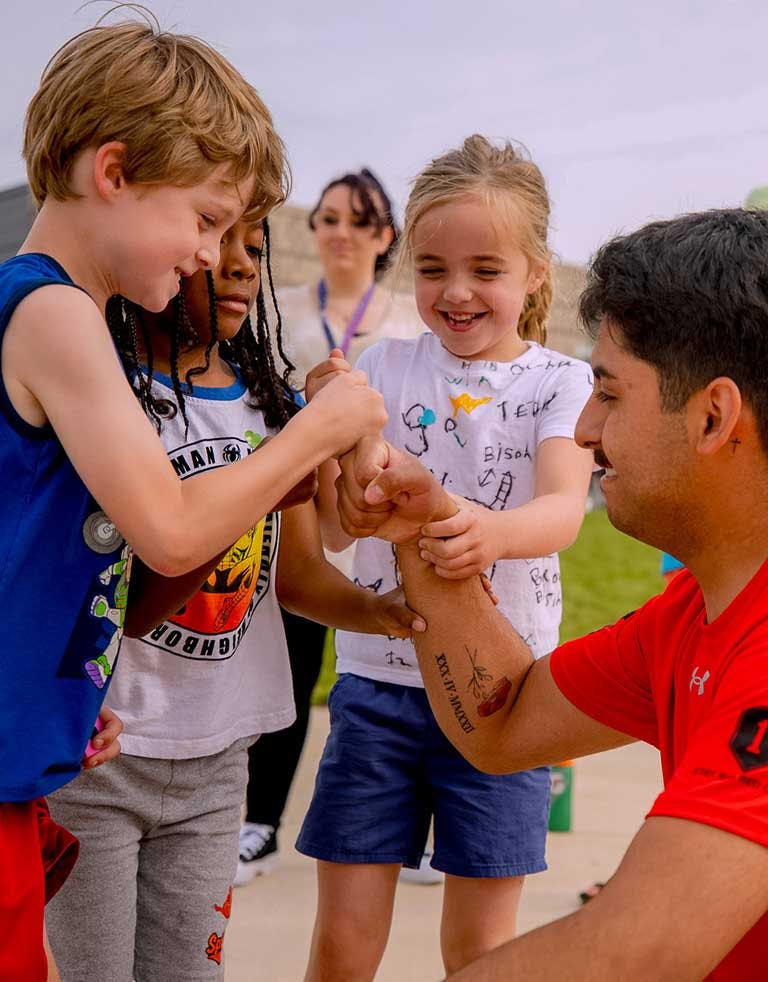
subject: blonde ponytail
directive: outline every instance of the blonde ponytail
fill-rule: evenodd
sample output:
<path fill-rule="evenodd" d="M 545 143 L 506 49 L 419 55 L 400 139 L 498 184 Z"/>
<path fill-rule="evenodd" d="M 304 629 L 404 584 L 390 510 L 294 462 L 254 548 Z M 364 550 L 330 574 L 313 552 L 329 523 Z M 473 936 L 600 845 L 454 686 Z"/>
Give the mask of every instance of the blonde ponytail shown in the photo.
<path fill-rule="evenodd" d="M 518 332 L 521 338 L 534 341 L 542 345 L 546 344 L 547 330 L 547 323 L 553 295 L 553 281 L 551 267 L 548 267 L 544 279 L 536 291 L 528 295 L 527 299 L 518 324 Z"/>

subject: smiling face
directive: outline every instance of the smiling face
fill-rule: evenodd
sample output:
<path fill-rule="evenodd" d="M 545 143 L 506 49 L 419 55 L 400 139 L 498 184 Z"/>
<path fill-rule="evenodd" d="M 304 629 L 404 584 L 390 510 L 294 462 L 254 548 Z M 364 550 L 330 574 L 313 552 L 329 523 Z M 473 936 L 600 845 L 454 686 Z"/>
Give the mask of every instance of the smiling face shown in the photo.
<path fill-rule="evenodd" d="M 250 185 L 229 183 L 220 167 L 204 183 L 190 187 L 129 185 L 112 218 L 120 229 L 116 247 L 118 253 L 115 264 L 119 272 L 119 293 L 150 311 L 161 311 L 178 291 L 180 276 L 189 276 L 202 269 L 215 268 L 219 259 L 219 244 L 222 236 L 242 212 L 251 195 Z"/>
<path fill-rule="evenodd" d="M 331 188 L 324 194 L 313 220 L 315 240 L 324 270 L 343 274 L 358 273 L 373 278 L 377 258 L 385 253 L 392 240 L 393 234 L 392 229 L 386 225 L 379 231 L 375 225 L 360 223 L 361 203 L 347 184 L 339 184 Z M 380 215 L 384 213 L 384 205 L 377 193 L 371 189 L 371 198 Z"/>
<path fill-rule="evenodd" d="M 479 199 L 465 197 L 430 208 L 415 224 L 412 241 L 415 270 L 415 297 L 421 318 L 448 351 L 463 359 L 511 361 L 526 350 L 527 344 L 518 336 L 518 323 L 528 295 L 540 286 L 547 266 L 530 263 L 520 247 L 512 230 L 501 234 L 491 208 Z"/>
<path fill-rule="evenodd" d="M 578 444 L 594 451 L 596 463 L 606 469 L 601 484 L 610 521 L 618 529 L 640 540 L 668 550 L 684 536 L 694 510 L 692 504 L 695 487 L 693 455 L 688 435 L 686 411 L 666 412 L 662 410 L 657 374 L 652 366 L 628 353 L 621 345 L 621 330 L 602 322 L 592 358 L 596 386 L 577 423 L 575 438 Z"/>
<path fill-rule="evenodd" d="M 264 239 L 263 223 L 259 221 L 249 221 L 242 219 L 225 231 L 220 244 L 220 260 L 213 273 L 213 279 L 219 340 L 227 340 L 237 334 L 255 302 L 260 286 L 260 262 Z M 184 284 L 186 303 L 191 322 L 204 342 L 210 337 L 209 293 L 205 271 L 199 271 Z"/>

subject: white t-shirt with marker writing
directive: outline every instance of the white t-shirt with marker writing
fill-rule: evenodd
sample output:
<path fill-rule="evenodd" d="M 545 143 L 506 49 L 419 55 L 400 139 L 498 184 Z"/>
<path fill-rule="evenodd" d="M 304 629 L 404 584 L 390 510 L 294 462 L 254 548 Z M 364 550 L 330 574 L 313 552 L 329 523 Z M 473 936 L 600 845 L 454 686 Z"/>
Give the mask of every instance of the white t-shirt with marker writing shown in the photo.
<path fill-rule="evenodd" d="M 512 362 L 463 361 L 446 350 L 432 333 L 413 340 L 384 340 L 361 354 L 357 367 L 367 371 L 371 385 L 383 393 L 389 418 L 383 434 L 390 443 L 414 455 L 435 474 L 447 490 L 497 511 L 518 507 L 533 499 L 537 451 L 542 442 L 553 437 L 573 438 L 576 421 L 593 388 L 591 369 L 586 363 L 530 342 L 527 350 Z M 557 646 L 562 603 L 558 555 L 549 555 L 534 559 L 497 561 L 488 572 L 499 600 L 499 608 L 539 658 Z M 413 645 L 405 640 L 340 631 L 336 633 L 337 669 L 386 682 L 415 686 L 423 685 Z M 370 537 L 358 543 L 353 573 L 356 582 L 380 594 L 394 588 L 399 579 L 392 545 Z"/>

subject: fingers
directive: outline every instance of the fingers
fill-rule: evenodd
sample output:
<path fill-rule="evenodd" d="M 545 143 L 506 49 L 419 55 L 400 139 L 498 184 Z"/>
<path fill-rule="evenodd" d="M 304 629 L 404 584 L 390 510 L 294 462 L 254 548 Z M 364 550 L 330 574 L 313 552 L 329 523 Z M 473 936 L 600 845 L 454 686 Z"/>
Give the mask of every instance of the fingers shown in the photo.
<path fill-rule="evenodd" d="M 352 373 L 352 367 L 346 360 L 340 349 L 334 349 L 328 359 L 316 365 L 307 373 L 305 385 L 305 395 L 308 403 L 323 388 L 330 382 L 341 375 Z"/>
<path fill-rule="evenodd" d="M 307 379 L 320 379 L 330 374 L 335 375 L 341 373 L 352 372 L 352 367 L 346 359 L 340 349 L 334 349 L 330 354 L 329 358 L 315 365 L 307 374 Z"/>
<path fill-rule="evenodd" d="M 437 573 L 444 573 L 453 572 L 467 568 L 471 568 L 474 573 L 470 575 L 479 574 L 484 568 L 482 562 L 477 555 L 472 552 L 465 551 L 454 557 L 450 558 L 443 558 L 436 556 L 428 550 L 421 550 L 420 555 L 423 560 L 433 565 Z"/>
<path fill-rule="evenodd" d="M 411 631 L 415 633 L 422 633 L 426 631 L 427 627 L 426 621 L 419 615 L 413 612 L 408 609 L 409 614 L 411 615 L 410 626 Z"/>
<path fill-rule="evenodd" d="M 435 480 L 434 476 L 425 468 L 416 461 L 404 460 L 398 463 L 381 470 L 365 488 L 364 498 L 367 505 L 374 505 L 393 500 L 400 494 L 413 495 L 423 493 Z"/>
<path fill-rule="evenodd" d="M 118 738 L 124 727 L 121 719 L 112 711 L 103 706 L 99 714 L 99 719 L 102 728 L 91 740 L 92 747 L 99 749 L 98 753 L 92 755 L 83 761 L 85 767 L 92 768 L 116 757 L 120 752 L 121 747 Z"/>
<path fill-rule="evenodd" d="M 436 565 L 434 568 L 437 575 L 448 580 L 456 580 L 467 579 L 479 575 L 482 571 L 478 563 L 471 563 L 473 564 L 463 565 L 457 568 L 449 569 Z"/>
<path fill-rule="evenodd" d="M 83 761 L 84 768 L 92 769 L 117 757 L 121 751 L 121 746 L 119 740 L 115 739 L 109 746 L 100 752 L 89 757 Z"/>
<path fill-rule="evenodd" d="M 385 502 L 377 506 L 368 505 L 364 497 L 364 487 L 358 481 L 355 475 L 355 463 L 350 454 L 342 456 L 339 460 L 341 468 L 341 473 L 335 482 L 338 501 L 343 501 L 348 509 L 352 508 L 362 516 L 367 513 L 374 514 L 388 514 L 391 510 L 389 505 Z"/>
<path fill-rule="evenodd" d="M 418 543 L 423 558 L 430 562 L 445 565 L 462 557 L 465 563 L 476 561 L 480 558 L 475 548 L 477 543 L 468 536 L 464 534 L 448 539 L 421 538 Z"/>
<path fill-rule="evenodd" d="M 390 463 L 390 448 L 388 443 L 379 436 L 365 436 L 358 442 L 349 461 L 354 479 L 362 491 Z"/>
<path fill-rule="evenodd" d="M 424 535 L 434 539 L 446 538 L 460 535 L 468 530 L 473 523 L 473 515 L 467 510 L 460 510 L 456 515 L 442 521 L 432 522 L 424 526 L 422 531 Z"/>
<path fill-rule="evenodd" d="M 390 625 L 388 631 L 389 635 L 401 638 L 409 638 L 415 633 L 422 633 L 426 631 L 427 625 L 423 617 L 409 608 L 401 597 L 390 606 L 389 615 Z"/>
<path fill-rule="evenodd" d="M 499 602 L 499 598 L 494 592 L 490 578 L 482 571 L 480 575 L 481 584 L 489 598 L 496 607 Z"/>
<path fill-rule="evenodd" d="M 100 711 L 99 718 L 102 728 L 98 735 L 92 741 L 95 747 L 105 746 L 117 738 L 122 732 L 124 728 L 122 720 L 109 708 L 103 706 Z"/>
<path fill-rule="evenodd" d="M 328 384 L 336 378 L 344 374 L 340 371 L 331 371 L 321 376 L 316 376 L 312 378 L 307 377 L 305 384 L 305 396 L 308 403 Z"/>
<path fill-rule="evenodd" d="M 336 481 L 337 495 L 337 504 L 341 526 L 345 533 L 356 538 L 368 537 L 375 534 L 381 524 L 388 520 L 389 508 L 378 509 L 360 508 L 357 503 L 355 489 L 350 490 L 341 477 Z"/>
<path fill-rule="evenodd" d="M 354 385 L 367 386 L 368 382 L 367 374 L 364 371 L 357 369 L 349 371 L 349 377 Z"/>

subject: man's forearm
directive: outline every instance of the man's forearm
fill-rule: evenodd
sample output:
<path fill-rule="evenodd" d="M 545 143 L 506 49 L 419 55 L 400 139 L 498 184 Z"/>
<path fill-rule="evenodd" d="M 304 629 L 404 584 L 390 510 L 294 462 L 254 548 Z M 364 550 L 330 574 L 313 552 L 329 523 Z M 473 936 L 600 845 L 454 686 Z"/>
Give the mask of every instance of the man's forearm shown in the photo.
<path fill-rule="evenodd" d="M 500 759 L 499 746 L 517 695 L 533 662 L 532 653 L 506 619 L 497 611 L 477 576 L 462 580 L 447 580 L 438 576 L 431 565 L 421 559 L 415 542 L 398 546 L 397 555 L 407 601 L 427 622 L 427 631 L 413 637 L 419 663 L 432 710 L 446 735 L 462 754 L 480 769 L 496 770 Z"/>

